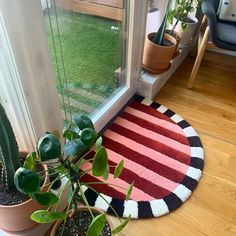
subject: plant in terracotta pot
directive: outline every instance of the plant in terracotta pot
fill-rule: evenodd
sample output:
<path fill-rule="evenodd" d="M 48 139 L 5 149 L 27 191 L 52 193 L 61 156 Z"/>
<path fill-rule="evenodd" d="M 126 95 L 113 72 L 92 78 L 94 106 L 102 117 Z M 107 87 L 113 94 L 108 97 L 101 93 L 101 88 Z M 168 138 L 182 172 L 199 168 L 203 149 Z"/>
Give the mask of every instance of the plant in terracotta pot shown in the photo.
<path fill-rule="evenodd" d="M 165 32 L 167 23 L 167 13 L 166 13 L 159 29 L 157 32 L 149 33 L 146 37 L 144 48 L 143 61 L 143 68 L 150 73 L 157 74 L 163 73 L 169 69 L 171 65 L 171 60 L 176 50 L 176 42 L 175 38 Z M 167 10 L 170 6 L 172 1 L 170 0 L 169 0 Z"/>
<path fill-rule="evenodd" d="M 34 211 L 42 208 L 39 204 L 31 199 L 25 194 L 23 194 L 16 189 L 14 183 L 14 176 L 17 169 L 22 165 L 21 158 L 25 158 L 27 154 L 19 152 L 18 147 L 13 130 L 4 109 L 0 103 L 0 228 L 6 231 L 11 231 L 18 232 L 26 230 L 36 225 L 36 222 L 32 221 L 29 217 Z M 43 185 L 41 190 L 44 191 L 49 180 L 47 176 L 44 176 Z M 28 156 L 24 165 L 27 165 L 27 161 L 30 157 Z M 40 168 L 46 170 L 48 168 L 44 165 L 45 166 Z"/>
<path fill-rule="evenodd" d="M 171 36 L 175 33 L 177 33 L 181 38 L 180 44 L 183 46 L 188 46 L 191 42 L 197 26 L 198 20 L 195 16 L 191 15 L 191 13 L 193 13 L 195 9 L 195 7 L 199 6 L 201 0 L 178 0 L 177 3 L 177 7 L 174 9 L 170 9 L 168 13 L 168 20 L 171 25 L 173 25 L 172 29 L 170 31 Z"/>
<path fill-rule="evenodd" d="M 31 219 L 39 223 L 47 223 L 56 221 L 50 235 L 76 235 L 97 236 L 101 235 L 105 236 L 118 233 L 125 227 L 129 219 L 122 221 L 120 225 L 113 229 L 109 222 L 110 222 L 105 213 L 89 206 L 88 201 L 84 193 L 84 188 L 89 188 L 97 193 L 93 186 L 95 184 L 109 184 L 108 180 L 110 167 L 108 163 L 108 158 L 106 150 L 102 143 L 102 139 L 95 130 L 92 122 L 88 116 L 82 115 L 73 115 L 73 122 L 64 129 L 63 134 L 65 140 L 63 145 L 61 145 L 59 137 L 51 133 L 47 133 L 38 140 L 36 149 L 37 157 L 31 160 L 32 164 L 36 161 L 41 163 L 50 162 L 54 162 L 54 171 L 59 173 L 58 178 L 66 179 L 66 183 L 62 189 L 57 195 L 51 192 L 50 189 L 46 192 L 41 192 L 39 189 L 38 181 L 33 181 L 32 177 L 22 174 L 22 168 L 18 169 L 15 175 L 15 183 L 18 189 L 22 192 L 26 192 L 29 187 L 26 182 L 30 182 L 36 190 L 30 194 L 38 203 L 48 206 L 47 210 L 40 210 L 35 212 L 31 215 Z M 59 201 L 66 189 L 70 190 L 68 197 L 68 205 L 66 211 L 57 211 L 55 206 Z M 119 177 L 123 169 L 124 163 L 122 159 L 115 167 L 114 178 Z M 92 182 L 84 181 L 84 176 L 89 173 L 96 178 L 103 178 L 104 182 Z M 126 191 L 128 200 L 132 191 L 133 183 Z M 110 205 L 101 193 L 100 198 L 104 199 L 104 203 Z M 38 180 L 40 177 L 38 173 L 33 171 Z M 81 204 L 85 205 L 81 208 Z"/>

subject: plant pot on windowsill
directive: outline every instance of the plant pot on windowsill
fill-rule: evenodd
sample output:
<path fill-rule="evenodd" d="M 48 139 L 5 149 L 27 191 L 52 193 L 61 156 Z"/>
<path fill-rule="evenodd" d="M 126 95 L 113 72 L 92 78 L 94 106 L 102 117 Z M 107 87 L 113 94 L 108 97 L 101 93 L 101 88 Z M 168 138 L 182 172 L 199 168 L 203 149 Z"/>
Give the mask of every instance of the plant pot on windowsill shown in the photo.
<path fill-rule="evenodd" d="M 38 224 L 30 219 L 30 215 L 35 211 L 41 209 L 46 209 L 46 207 L 44 207 L 31 198 L 23 198 L 27 199 L 21 203 L 20 203 L 13 205 L 0 205 L 0 228 L 8 232 L 20 232 L 28 230 L 32 228 Z M 47 186 L 49 182 L 49 178 L 47 174 L 44 179 L 44 181 L 41 188 L 41 191 L 46 191 L 48 187 Z M 24 152 L 20 152 L 20 157 L 25 158 L 28 154 Z M 46 165 L 43 165 L 43 169 L 47 172 L 48 169 Z"/>
<path fill-rule="evenodd" d="M 154 41 L 155 33 L 150 33 L 146 38 L 145 42 L 143 60 L 143 68 L 148 72 L 154 74 L 160 74 L 166 71 L 170 68 L 171 64 L 171 60 L 176 51 L 176 47 L 177 43 L 176 39 L 170 35 L 166 34 L 165 33 L 164 38 L 165 42 L 168 42 L 168 46 L 155 44 L 153 41 Z"/>
<path fill-rule="evenodd" d="M 192 16 L 188 16 L 186 23 L 186 30 L 184 30 L 181 24 L 183 23 L 181 22 L 179 22 L 176 28 L 176 32 L 181 36 L 180 47 L 185 47 L 191 44 L 193 37 L 195 33 L 198 22 L 198 19 L 196 17 Z"/>
<path fill-rule="evenodd" d="M 72 215 L 69 217 L 67 219 L 63 234 L 64 235 L 86 235 L 88 229 L 91 223 L 92 219 L 87 207 L 80 206 L 82 207 L 78 207 L 77 214 L 78 215 Z M 53 226 L 51 231 L 50 236 L 59 236 L 63 226 L 63 219 L 59 221 L 55 222 Z M 102 236 L 108 236 L 112 235 L 111 233 L 113 226 L 109 218 L 107 218 L 107 222 L 103 231 Z M 92 207 L 91 208 L 92 212 L 96 215 L 95 216 L 100 214 L 104 212 L 96 208 Z"/>

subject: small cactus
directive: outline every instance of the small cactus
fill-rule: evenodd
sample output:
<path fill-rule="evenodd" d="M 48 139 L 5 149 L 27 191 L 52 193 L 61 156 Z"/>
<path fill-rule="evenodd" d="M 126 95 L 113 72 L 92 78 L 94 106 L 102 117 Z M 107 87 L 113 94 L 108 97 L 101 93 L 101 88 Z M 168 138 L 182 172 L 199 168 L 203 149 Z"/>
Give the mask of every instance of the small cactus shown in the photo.
<path fill-rule="evenodd" d="M 5 112 L 5 111 L 1 104 L 0 105 L 0 162 L 1 166 L 0 181 L 4 183 L 8 189 L 15 188 L 14 181 L 14 175 L 16 170 L 20 167 L 19 152 L 18 146 L 15 137 L 13 130 Z"/>

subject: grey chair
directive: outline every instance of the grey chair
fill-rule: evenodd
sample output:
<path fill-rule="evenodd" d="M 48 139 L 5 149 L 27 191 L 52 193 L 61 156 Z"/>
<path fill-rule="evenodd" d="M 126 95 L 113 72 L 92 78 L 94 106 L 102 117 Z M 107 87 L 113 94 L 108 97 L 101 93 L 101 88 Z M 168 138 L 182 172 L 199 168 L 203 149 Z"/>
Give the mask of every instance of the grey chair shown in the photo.
<path fill-rule="evenodd" d="M 203 0 L 202 5 L 202 11 L 205 16 L 204 15 L 203 23 L 204 25 L 204 20 L 206 21 L 207 19 L 207 26 L 204 33 L 203 37 L 200 43 L 199 44 L 198 52 L 191 75 L 189 79 L 187 87 L 192 88 L 195 79 L 203 57 L 205 51 L 208 44 L 209 38 L 210 38 L 212 43 L 217 47 L 223 49 L 232 51 L 236 51 L 236 23 L 235 23 L 224 21 L 219 20 L 216 13 L 219 5 L 220 0 Z"/>

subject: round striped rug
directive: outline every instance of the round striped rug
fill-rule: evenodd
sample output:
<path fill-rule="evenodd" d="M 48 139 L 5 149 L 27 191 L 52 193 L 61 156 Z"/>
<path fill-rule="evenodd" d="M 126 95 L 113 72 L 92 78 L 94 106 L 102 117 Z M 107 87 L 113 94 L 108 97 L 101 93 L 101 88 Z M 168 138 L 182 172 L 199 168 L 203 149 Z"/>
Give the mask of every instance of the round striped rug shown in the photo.
<path fill-rule="evenodd" d="M 187 121 L 164 106 L 157 103 L 136 95 L 132 101 L 107 129 L 103 135 L 103 144 L 107 149 L 110 165 L 116 165 L 122 158 L 125 162 L 125 168 L 120 178 L 114 179 L 112 174 L 114 169 L 110 171 L 111 173 L 107 182 L 114 184 L 113 186 L 99 185 L 93 185 L 96 191 L 85 187 L 84 191 L 89 201 L 90 205 L 97 207 L 109 213 L 113 214 L 114 208 L 120 217 L 125 217 L 140 218 L 157 217 L 169 213 L 177 208 L 188 199 L 197 185 L 202 173 L 204 162 L 204 153 L 202 145 L 197 133 Z M 125 201 L 125 196 L 124 191 L 114 186 L 117 185 L 127 188 L 134 180 L 135 182 L 130 201 Z M 95 178 L 88 174 L 82 180 L 92 182 L 105 181 L 101 178 Z M 84 170 L 89 166 L 83 166 Z"/>

